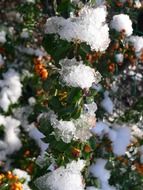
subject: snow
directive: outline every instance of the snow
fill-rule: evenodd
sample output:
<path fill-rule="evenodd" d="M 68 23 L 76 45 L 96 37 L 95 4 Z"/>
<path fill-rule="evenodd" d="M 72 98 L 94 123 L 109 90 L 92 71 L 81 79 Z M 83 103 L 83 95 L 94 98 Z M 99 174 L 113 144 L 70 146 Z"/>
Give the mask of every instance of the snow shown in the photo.
<path fill-rule="evenodd" d="M 101 102 L 101 105 L 102 107 L 107 113 L 112 114 L 113 112 L 113 110 L 114 106 L 112 101 L 110 97 L 109 98 L 109 93 L 106 91 L 104 94 L 104 98 Z"/>
<path fill-rule="evenodd" d="M 114 29 L 119 32 L 122 32 L 123 30 L 125 31 L 125 35 L 128 36 L 130 36 L 132 34 L 133 30 L 132 26 L 132 22 L 129 16 L 125 14 L 117 14 L 119 15 L 114 15 L 110 25 L 110 27 Z"/>

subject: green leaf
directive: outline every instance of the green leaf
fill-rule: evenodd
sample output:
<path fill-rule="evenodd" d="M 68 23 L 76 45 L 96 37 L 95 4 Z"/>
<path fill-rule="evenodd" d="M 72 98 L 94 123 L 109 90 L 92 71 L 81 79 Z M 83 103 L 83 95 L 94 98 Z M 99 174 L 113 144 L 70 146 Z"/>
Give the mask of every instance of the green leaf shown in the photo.
<path fill-rule="evenodd" d="M 47 119 L 43 118 L 41 118 L 40 121 L 40 128 L 39 128 L 42 133 L 46 136 L 50 136 L 48 135 L 52 132 L 52 128 L 51 125 Z"/>
<path fill-rule="evenodd" d="M 70 12 L 72 8 L 72 4 L 71 4 L 70 0 L 62 0 L 62 2 L 58 5 L 57 10 L 58 13 L 61 13 L 59 14 L 65 17 L 68 17 Z"/>
<path fill-rule="evenodd" d="M 54 96 L 50 99 L 52 100 L 49 100 L 49 107 L 54 110 L 54 111 L 59 112 L 59 110 L 60 110 L 62 106 L 57 96 Z"/>
<path fill-rule="evenodd" d="M 64 107 L 59 110 L 59 114 L 61 118 L 68 120 L 70 120 L 72 113 L 74 113 L 75 110 L 75 106 L 74 105 L 71 105 Z"/>
<path fill-rule="evenodd" d="M 77 88 L 72 88 L 68 97 L 67 102 L 70 103 L 72 102 L 73 103 L 77 102 L 81 97 L 82 96 L 82 92 L 81 89 Z"/>
<path fill-rule="evenodd" d="M 64 40 L 61 40 L 57 35 L 51 34 L 49 35 L 47 35 L 44 37 L 43 44 L 44 47 L 48 54 L 49 53 L 55 61 L 57 63 L 58 63 L 60 59 L 65 58 L 68 54 L 72 46 L 70 45 L 72 44 Z"/>

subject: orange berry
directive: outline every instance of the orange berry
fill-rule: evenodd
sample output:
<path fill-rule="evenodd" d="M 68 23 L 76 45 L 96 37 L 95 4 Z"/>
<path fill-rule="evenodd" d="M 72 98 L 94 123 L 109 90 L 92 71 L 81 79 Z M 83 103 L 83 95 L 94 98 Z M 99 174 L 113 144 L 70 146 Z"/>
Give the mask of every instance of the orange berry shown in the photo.
<path fill-rule="evenodd" d="M 47 79 L 48 75 L 48 71 L 46 69 L 42 69 L 40 73 L 41 77 L 43 80 Z"/>
<path fill-rule="evenodd" d="M 37 74 L 44 68 L 43 64 L 36 64 L 34 70 L 35 68 L 35 70 Z"/>
<path fill-rule="evenodd" d="M 16 182 L 11 185 L 11 189 L 9 190 L 23 190 L 22 185 L 20 182 Z"/>
<path fill-rule="evenodd" d="M 86 55 L 86 59 L 90 62 L 92 61 L 92 54 L 87 53 L 89 54 Z"/>
<path fill-rule="evenodd" d="M 112 74 L 115 70 L 115 64 L 113 63 L 111 63 L 108 67 L 109 72 L 112 72 Z"/>
<path fill-rule="evenodd" d="M 84 148 L 84 150 L 86 153 L 90 153 L 92 149 L 91 148 L 87 143 Z"/>
<path fill-rule="evenodd" d="M 16 181 L 19 179 L 17 175 L 13 176 L 13 179 Z"/>
<path fill-rule="evenodd" d="M 5 175 L 4 174 L 0 174 L 0 181 L 4 179 L 5 177 Z"/>
<path fill-rule="evenodd" d="M 79 149 L 74 147 L 73 149 L 72 147 L 72 151 L 71 151 L 73 156 L 75 157 L 79 157 L 81 152 Z"/>
<path fill-rule="evenodd" d="M 24 157 L 26 157 L 30 155 L 30 151 L 28 150 L 27 149 L 24 153 Z"/>
<path fill-rule="evenodd" d="M 8 171 L 7 173 L 7 177 L 8 179 L 12 179 L 13 177 L 13 175 L 11 171 Z"/>

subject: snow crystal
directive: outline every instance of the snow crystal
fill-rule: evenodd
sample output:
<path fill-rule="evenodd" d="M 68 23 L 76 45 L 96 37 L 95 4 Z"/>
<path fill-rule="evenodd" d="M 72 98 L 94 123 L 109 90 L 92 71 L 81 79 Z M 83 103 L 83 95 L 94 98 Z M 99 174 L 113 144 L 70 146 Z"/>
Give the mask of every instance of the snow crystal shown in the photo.
<path fill-rule="evenodd" d="M 107 182 L 102 182 L 101 186 L 101 190 L 115 190 L 117 189 L 113 186 L 109 185 L 109 183 Z"/>
<path fill-rule="evenodd" d="M 61 139 L 66 143 L 70 143 L 72 139 L 77 140 L 84 142 L 89 139 L 92 135 L 91 131 L 90 131 L 93 126 L 95 126 L 96 120 L 94 111 L 95 112 L 97 108 L 97 107 L 96 103 L 92 102 L 92 103 L 84 105 L 84 109 L 82 110 L 80 115 L 79 118 L 75 119 L 73 119 L 70 121 L 58 120 L 57 117 L 51 109 L 47 115 L 47 117 L 50 121 L 54 129 L 55 136 L 57 139 L 57 140 Z M 43 115 L 39 117 L 41 118 Z"/>
<path fill-rule="evenodd" d="M 104 94 L 104 99 L 102 100 L 101 105 L 107 113 L 112 114 L 113 112 L 113 108 L 114 106 L 112 101 L 110 97 L 109 98 L 109 93 L 106 91 Z"/>
<path fill-rule="evenodd" d="M 79 118 L 75 120 L 68 121 L 64 121 L 60 120 L 60 121 L 57 120 L 53 126 L 55 132 L 55 136 L 57 139 L 61 139 L 60 138 L 66 143 L 70 143 L 72 139 L 81 140 L 83 142 L 89 139 L 92 135 L 90 131 L 90 128 L 95 124 L 95 120 L 96 121 L 94 116 L 91 116 L 87 114 L 81 114 Z"/>
<path fill-rule="evenodd" d="M 105 123 L 101 121 L 97 121 L 99 122 L 96 122 L 96 126 L 91 129 L 91 132 L 96 135 L 100 136 L 104 136 L 103 135 L 108 133 L 109 129 L 109 126 Z"/>
<path fill-rule="evenodd" d="M 125 154 L 127 146 L 130 144 L 131 137 L 131 133 L 130 128 L 123 126 L 125 127 L 118 127 L 117 129 L 113 129 L 109 131 L 109 137 L 112 142 L 112 146 L 114 154 L 119 155 L 117 156 L 123 155 Z"/>
<path fill-rule="evenodd" d="M 84 104 L 85 109 L 87 109 L 88 113 L 91 115 L 95 115 L 95 111 L 97 110 L 97 104 L 94 102 L 93 102 L 89 104 Z"/>
<path fill-rule="evenodd" d="M 129 17 L 128 15 L 124 14 L 118 14 L 120 15 L 115 15 L 113 16 L 113 20 L 111 22 L 111 26 L 110 24 L 111 28 L 112 28 L 119 32 L 123 31 L 124 30 L 126 35 L 129 36 L 132 34 L 133 30 L 132 26 L 132 22 Z"/>
<path fill-rule="evenodd" d="M 20 149 L 22 145 L 19 137 L 20 129 L 17 127 L 20 125 L 20 121 L 13 118 L 9 116 L 5 117 L 5 116 L 0 115 L 0 125 L 3 125 L 4 127 L 4 138 L 3 142 L 1 139 L 0 144 L 0 160 L 5 160 L 7 155 L 9 155 Z"/>
<path fill-rule="evenodd" d="M 0 81 L 0 86 L 1 90 L 0 95 L 0 106 L 3 110 L 4 111 L 8 111 L 8 109 L 11 103 L 12 104 L 17 103 L 18 100 L 21 95 L 22 91 L 22 84 L 21 84 L 19 75 L 15 70 L 11 69 L 10 69 L 5 73 L 3 74 L 3 78 L 5 79 L 1 80 Z"/>
<path fill-rule="evenodd" d="M 4 31 L 0 31 L 0 43 L 4 44 L 6 41 L 6 32 Z"/>
<path fill-rule="evenodd" d="M 133 3 L 135 3 L 134 7 L 137 8 L 141 8 L 142 6 L 142 2 L 141 4 L 140 0 L 135 0 L 135 2 Z"/>
<path fill-rule="evenodd" d="M 139 36 L 131 36 L 128 40 L 134 47 L 135 48 L 135 52 L 140 52 L 143 48 L 143 37 Z"/>
<path fill-rule="evenodd" d="M 35 185 L 40 189 L 38 190 L 43 190 L 47 189 L 52 190 L 84 190 L 84 185 L 82 177 L 81 172 L 85 165 L 85 161 L 83 160 L 80 160 L 76 161 L 72 161 L 71 163 L 67 164 L 66 168 L 65 168 L 62 166 L 52 172 L 49 173 L 39 178 L 35 181 Z"/>
<path fill-rule="evenodd" d="M 106 8 L 105 6 L 101 6 L 97 8 L 93 8 L 86 6 L 84 8 L 79 11 L 79 13 L 78 17 L 74 17 L 66 19 L 59 17 L 55 16 L 48 19 L 45 28 L 45 32 L 49 34 L 54 33 L 56 33 L 60 35 L 61 39 L 65 39 L 68 41 L 80 40 L 81 42 L 85 42 L 90 45 L 92 50 L 98 51 L 102 51 L 106 50 L 108 46 L 110 41 L 109 36 L 109 30 L 108 26 L 105 22 L 107 13 Z"/>
<path fill-rule="evenodd" d="M 35 123 L 31 123 L 31 125 L 28 120 L 28 116 L 32 113 L 33 110 L 32 107 L 28 106 L 24 106 L 26 107 L 22 107 L 14 110 L 14 114 L 16 118 L 17 118 L 21 121 L 21 125 L 23 128 L 25 132 L 27 132 L 30 137 L 34 140 L 35 140 L 35 141 L 39 147 L 41 151 L 40 156 L 43 157 L 48 147 L 48 144 L 42 141 L 44 140 L 41 139 L 45 138 L 45 135 L 41 132 L 39 130 L 34 124 Z"/>
<path fill-rule="evenodd" d="M 36 104 L 36 99 L 34 97 L 30 97 L 28 100 L 29 105 L 33 106 L 34 105 Z"/>
<path fill-rule="evenodd" d="M 131 132 L 130 128 L 125 126 L 119 127 L 119 126 L 115 128 L 115 126 L 113 129 L 109 128 L 108 124 L 105 123 L 101 121 L 99 121 L 95 124 L 97 125 L 91 129 L 91 132 L 96 135 L 100 136 L 101 139 L 104 135 L 108 135 L 108 138 L 111 140 L 112 144 L 111 143 L 113 150 L 113 152 L 114 154 L 119 156 L 120 155 L 124 155 L 126 151 L 127 146 L 130 144 L 131 138 Z"/>
<path fill-rule="evenodd" d="M 105 166 L 107 162 L 108 161 L 100 158 L 96 160 L 96 163 L 91 165 L 89 169 L 90 172 L 93 176 L 98 178 L 102 181 L 107 181 L 110 177 L 110 170 L 109 172 L 106 168 L 105 170 Z"/>
<path fill-rule="evenodd" d="M 122 63 L 124 58 L 124 57 L 122 53 L 117 53 L 119 54 L 115 54 L 115 58 L 117 63 Z"/>
<path fill-rule="evenodd" d="M 64 59 L 60 61 L 60 65 L 62 66 L 62 70 L 60 72 L 62 81 L 66 83 L 66 85 L 74 87 L 81 87 L 82 89 L 86 88 L 90 88 L 94 82 L 95 83 L 97 84 L 101 79 L 101 76 L 99 72 L 95 72 L 94 69 L 93 69 L 88 66 L 84 65 L 82 61 L 77 62 L 75 58 L 72 59 Z"/>
<path fill-rule="evenodd" d="M 110 177 L 110 174 L 111 172 L 105 168 L 106 164 L 107 164 L 107 160 L 100 158 L 99 157 L 96 161 L 96 163 L 91 165 L 89 168 L 90 173 L 95 177 L 97 177 L 99 179 L 101 187 L 101 190 L 115 190 L 115 187 L 109 185 L 108 181 Z"/>
<path fill-rule="evenodd" d="M 60 138 L 66 143 L 70 143 L 74 136 L 76 129 L 74 123 L 71 121 L 64 121 L 62 120 L 58 121 L 58 119 L 54 126 L 53 127 L 55 131 L 56 135 L 54 136 L 59 139 Z"/>
<path fill-rule="evenodd" d="M 89 139 L 92 135 L 90 129 L 94 126 L 96 121 L 95 116 L 88 114 L 86 114 L 82 113 L 78 119 L 74 120 L 74 122 L 76 129 L 74 136 L 74 138 L 78 140 L 79 139 L 83 142 L 84 142 Z"/>
<path fill-rule="evenodd" d="M 35 127 L 33 123 L 29 125 L 29 136 L 36 141 L 41 150 L 41 156 L 44 156 L 44 154 L 48 147 L 48 144 L 42 141 L 42 138 L 46 137 L 45 136 L 43 133 L 38 130 L 39 129 Z"/>
<path fill-rule="evenodd" d="M 4 127 L 5 133 L 5 141 L 7 144 L 8 145 L 7 150 L 7 154 L 11 154 L 16 151 L 20 149 L 22 145 L 20 140 L 18 136 L 20 132 L 20 129 L 17 127 L 20 125 L 20 121 L 13 118 L 9 116 L 5 118 L 6 122 L 4 126 L 5 128 Z"/>

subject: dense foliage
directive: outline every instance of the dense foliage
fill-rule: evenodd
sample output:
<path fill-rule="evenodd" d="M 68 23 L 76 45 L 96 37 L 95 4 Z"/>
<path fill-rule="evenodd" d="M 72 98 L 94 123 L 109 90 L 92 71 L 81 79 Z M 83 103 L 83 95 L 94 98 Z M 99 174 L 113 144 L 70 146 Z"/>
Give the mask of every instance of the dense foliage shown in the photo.
<path fill-rule="evenodd" d="M 0 190 L 7 190 L 96 190 L 142 190 L 143 186 L 143 74 L 143 2 L 138 0 L 119 0 L 115 1 L 107 0 L 91 0 L 87 1 L 73 0 L 19 0 L 9 1 L 1 0 L 0 5 L 1 10 L 0 17 Z"/>

